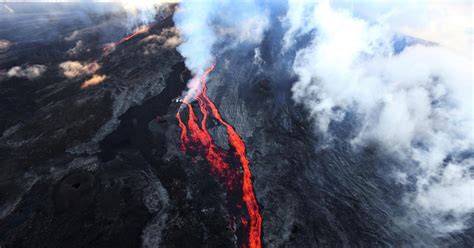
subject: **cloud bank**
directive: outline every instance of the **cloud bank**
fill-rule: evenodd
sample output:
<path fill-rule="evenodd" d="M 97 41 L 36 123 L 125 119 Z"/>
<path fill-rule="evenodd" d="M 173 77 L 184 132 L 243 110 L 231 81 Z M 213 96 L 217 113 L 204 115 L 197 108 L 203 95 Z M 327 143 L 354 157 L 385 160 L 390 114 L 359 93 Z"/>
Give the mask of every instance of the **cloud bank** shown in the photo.
<path fill-rule="evenodd" d="M 354 16 L 361 18 L 373 23 L 382 23 L 397 32 L 437 43 L 463 56 L 468 56 L 472 59 L 474 37 L 473 9 L 472 1 L 468 0 L 440 0 L 436 1 L 424 0 L 405 0 L 393 1 L 365 0 L 360 3 L 356 4 L 345 1 L 331 1 L 334 7 L 349 9 Z"/>
<path fill-rule="evenodd" d="M 384 18 L 377 18 L 378 23 L 357 17 L 353 9 L 326 1 L 315 2 L 290 1 L 288 12 L 283 21 L 288 29 L 283 41 L 284 47 L 293 46 L 295 40 L 303 34 L 309 34 L 313 37 L 310 45 L 298 51 L 292 68 L 299 78 L 292 88 L 294 100 L 306 106 L 313 116 L 319 131 L 329 137 L 329 123 L 343 120 L 347 112 L 355 113 L 360 125 L 351 142 L 356 147 L 375 143 L 416 169 L 413 175 L 416 192 L 406 194 L 406 205 L 418 213 L 411 217 L 414 221 L 428 224 L 439 234 L 462 230 L 466 221 L 474 211 L 473 191 L 474 187 L 474 160 L 468 154 L 474 152 L 473 112 L 473 94 L 472 61 L 443 46 L 430 46 L 416 45 L 406 48 L 398 54 L 394 52 L 393 43 L 398 33 L 392 28 L 396 18 L 389 5 L 385 13 L 390 21 L 384 22 Z"/>

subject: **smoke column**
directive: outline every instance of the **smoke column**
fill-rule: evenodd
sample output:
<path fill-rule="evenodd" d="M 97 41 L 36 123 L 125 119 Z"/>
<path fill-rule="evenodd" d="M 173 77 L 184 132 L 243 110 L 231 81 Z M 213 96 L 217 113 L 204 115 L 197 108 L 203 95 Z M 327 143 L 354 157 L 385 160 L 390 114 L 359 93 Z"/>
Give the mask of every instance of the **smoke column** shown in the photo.
<path fill-rule="evenodd" d="M 188 83 L 188 88 L 183 101 L 189 114 L 188 121 L 189 135 L 193 141 L 199 140 L 206 149 L 206 158 L 216 171 L 224 174 L 225 181 L 228 189 L 235 189 L 235 176 L 238 172 L 227 172 L 230 166 L 223 160 L 229 154 L 222 154 L 219 148 L 215 146 L 207 130 L 206 123 L 209 117 L 208 108 L 216 120 L 226 128 L 230 145 L 239 159 L 243 170 L 242 181 L 242 199 L 248 211 L 248 220 L 243 219 L 242 224 L 248 235 L 248 246 L 244 244 L 245 247 L 261 247 L 261 218 L 252 185 L 252 178 L 249 166 L 249 162 L 246 157 L 245 144 L 231 125 L 224 121 L 215 105 L 208 97 L 205 82 L 207 74 L 214 69 L 213 60 L 228 49 L 235 49 L 241 44 L 259 44 L 262 40 L 265 32 L 269 25 L 267 10 L 263 10 L 255 0 L 244 1 L 237 4 L 228 0 L 222 1 L 183 1 L 174 16 L 175 23 L 180 32 L 182 43 L 177 49 L 185 59 L 186 65 L 196 77 Z M 180 137 L 183 151 L 190 150 L 190 145 L 182 145 L 189 142 L 185 125 L 178 112 L 177 118 L 181 131 Z M 190 103 L 197 99 L 203 117 L 200 130 L 196 125 L 194 112 Z"/>
<path fill-rule="evenodd" d="M 465 222 L 474 209 L 474 204 L 470 196 L 474 183 L 471 173 L 474 161 L 470 153 L 473 149 L 472 108 L 472 37 L 455 29 L 472 30 L 465 18 L 463 1 L 458 1 L 454 4 L 440 5 L 426 1 L 413 1 L 413 4 L 383 3 L 369 0 L 360 5 L 351 4 L 344 1 L 303 1 L 289 0 L 287 15 L 282 19 L 286 32 L 282 42 L 283 52 L 290 50 L 298 51 L 292 69 L 299 79 L 292 88 L 293 99 L 307 107 L 314 118 L 317 130 L 330 140 L 331 136 L 329 125 L 344 119 L 348 113 L 354 113 L 360 126 L 355 132 L 351 142 L 355 148 L 375 143 L 412 169 L 394 168 L 392 176 L 397 183 L 411 185 L 417 190 L 406 194 L 406 206 L 414 213 L 410 218 L 429 226 L 441 235 L 466 228 Z M 200 80 L 223 50 L 236 49 L 241 43 L 260 44 L 268 27 L 268 12 L 255 1 L 246 1 L 237 5 L 228 0 L 220 1 L 183 1 L 173 18 L 184 42 L 178 48 L 195 78 L 189 82 L 182 109 L 186 108 L 189 115 L 187 123 L 177 114 L 180 130 L 181 148 L 185 153 L 197 148 L 186 144 L 197 142 L 207 147 L 206 158 L 213 165 L 216 172 L 228 170 L 231 166 L 224 161 L 227 154 L 221 154 L 207 131 L 206 121 L 210 116 L 209 109 L 216 120 L 225 127 L 229 136 L 229 143 L 236 152 L 244 170 L 243 178 L 251 178 L 243 142 L 233 128 L 222 120 L 216 106 L 208 99 L 205 86 Z M 428 46 L 421 41 L 399 52 L 394 51 L 393 41 L 403 33 L 436 42 L 439 46 Z M 303 48 L 295 47 L 295 41 L 308 34 L 311 38 L 309 46 Z M 199 122 L 191 103 L 196 99 L 203 117 Z M 441 32 L 426 27 L 440 27 L 443 22 L 454 29 Z M 247 205 L 249 213 L 255 204 L 251 199 Z"/>
<path fill-rule="evenodd" d="M 182 42 L 177 48 L 180 53 L 185 59 L 186 67 L 192 71 L 194 75 L 200 76 L 212 65 L 214 58 L 218 56 L 223 52 L 229 49 L 234 49 L 241 44 L 258 44 L 262 41 L 265 31 L 269 28 L 268 12 L 254 0 L 243 1 L 236 4 L 229 0 L 221 1 L 182 1 L 179 5 L 178 11 L 173 16 L 176 27 L 179 29 Z M 202 92 L 202 84 L 197 80 L 191 80 L 188 84 L 188 90 L 185 98 L 190 101 L 194 101 L 197 96 Z M 232 16 L 227 14 L 232 12 Z"/>

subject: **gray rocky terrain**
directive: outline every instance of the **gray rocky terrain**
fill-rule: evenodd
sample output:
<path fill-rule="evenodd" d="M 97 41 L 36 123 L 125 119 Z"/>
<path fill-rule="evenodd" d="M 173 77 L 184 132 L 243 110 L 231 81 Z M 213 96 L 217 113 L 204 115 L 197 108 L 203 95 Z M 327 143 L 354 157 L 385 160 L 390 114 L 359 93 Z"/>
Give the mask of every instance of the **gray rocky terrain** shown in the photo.
<path fill-rule="evenodd" d="M 115 16 L 92 16 L 92 22 L 61 22 L 60 33 L 46 40 L 38 41 L 35 37 L 42 36 L 41 28 L 35 29 L 38 34 L 12 34 L 11 28 L 0 27 L 0 38 L 10 41 L 12 45 L 0 51 L 0 233 L 0 247 L 237 247 L 243 238 L 241 233 L 235 233 L 227 221 L 232 214 L 226 206 L 227 193 L 221 182 L 210 173 L 210 166 L 203 157 L 186 155 L 180 150 L 179 131 L 175 115 L 180 105 L 175 99 L 181 96 L 191 75 L 184 65 L 184 60 L 174 47 L 168 47 L 158 41 L 152 47 L 145 38 L 150 35 L 160 35 L 173 26 L 172 15 L 157 21 L 149 31 L 119 45 L 109 55 L 103 55 L 100 44 L 119 39 L 123 33 Z M 372 146 L 355 152 L 345 140 L 351 135 L 352 124 L 350 115 L 338 125 L 330 126 L 338 132 L 331 147 L 324 146 L 305 110 L 291 99 L 291 85 L 296 78 L 285 70 L 285 62 L 275 60 L 280 48 L 269 39 L 261 46 L 263 63 L 253 63 L 253 48 L 244 48 L 238 53 L 223 53 L 208 81 L 209 97 L 214 100 L 225 120 L 233 125 L 245 142 L 253 176 L 254 189 L 263 219 L 262 241 L 265 247 L 467 247 L 474 242 L 474 230 L 441 238 L 431 236 L 418 227 L 407 228 L 403 222 L 404 210 L 401 206 L 401 187 L 390 182 L 388 164 L 396 163 Z M 91 75 L 65 78 L 58 65 L 66 60 L 95 61 L 102 66 L 94 73 L 108 76 L 102 83 L 85 88 L 80 87 Z M 10 67 L 43 65 L 47 68 L 38 78 L 7 76 Z M 210 119 L 208 125 L 217 145 L 225 149 L 229 147 L 225 130 L 217 121 Z M 80 39 L 87 47 L 86 52 L 72 56 L 66 52 L 76 46 Z M 116 34 L 106 39 L 101 36 L 102 30 Z"/>

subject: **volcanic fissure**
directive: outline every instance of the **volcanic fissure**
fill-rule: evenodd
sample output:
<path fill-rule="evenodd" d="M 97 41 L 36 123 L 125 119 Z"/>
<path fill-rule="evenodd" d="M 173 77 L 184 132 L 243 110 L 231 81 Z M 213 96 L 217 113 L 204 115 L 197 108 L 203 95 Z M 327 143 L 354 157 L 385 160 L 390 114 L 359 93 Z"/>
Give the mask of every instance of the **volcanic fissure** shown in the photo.
<path fill-rule="evenodd" d="M 214 69 L 215 65 L 211 65 L 202 76 L 196 76 L 193 80 L 201 85 L 202 92 L 196 97 L 202 117 L 200 123 L 191 103 L 188 98 L 184 98 L 183 102 L 176 115 L 181 132 L 180 137 L 182 151 L 187 154 L 192 155 L 203 155 L 211 166 L 211 172 L 224 182 L 228 195 L 240 194 L 239 200 L 228 199 L 230 208 L 237 210 L 241 209 L 241 202 L 244 203 L 246 210 L 241 215 L 241 223 L 240 232 L 245 236 L 246 240 L 239 240 L 243 247 L 248 247 L 252 248 L 261 247 L 261 229 L 262 219 L 253 188 L 252 181 L 252 175 L 249 166 L 250 162 L 246 156 L 246 147 L 244 142 L 236 131 L 235 128 L 224 120 L 215 104 L 207 95 L 206 81 L 210 72 Z M 232 153 L 223 149 L 215 144 L 207 128 L 207 123 L 211 114 L 214 119 L 226 129 L 228 140 Z M 187 121 L 181 118 L 181 110 L 187 109 L 188 114 Z M 232 161 L 233 155 L 241 165 L 238 167 L 233 166 Z"/>

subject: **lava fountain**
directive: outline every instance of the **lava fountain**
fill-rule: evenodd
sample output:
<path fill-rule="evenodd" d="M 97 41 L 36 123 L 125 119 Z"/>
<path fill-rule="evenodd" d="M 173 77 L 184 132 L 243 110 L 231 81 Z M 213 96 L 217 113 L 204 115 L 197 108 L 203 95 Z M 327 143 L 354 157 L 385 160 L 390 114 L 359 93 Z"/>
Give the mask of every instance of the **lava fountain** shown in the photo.
<path fill-rule="evenodd" d="M 244 247 L 254 248 L 261 247 L 261 229 L 262 219 L 254 192 L 252 181 L 252 176 L 249 165 L 250 163 L 246 155 L 246 148 L 245 144 L 233 126 L 226 122 L 222 117 L 218 109 L 213 102 L 207 95 L 206 81 L 210 72 L 214 69 L 215 65 L 212 65 L 205 71 L 201 77 L 196 77 L 191 80 L 199 80 L 202 91 L 196 98 L 202 117 L 200 124 L 191 104 L 188 96 L 184 98 L 183 103 L 176 115 L 181 132 L 180 136 L 181 148 L 184 153 L 199 147 L 201 152 L 205 154 L 206 159 L 212 167 L 211 171 L 223 178 L 227 191 L 234 190 L 237 185 L 242 187 L 242 200 L 246 207 L 248 215 L 248 220 L 243 217 L 241 222 L 244 231 L 248 236 L 248 245 L 243 244 Z M 225 151 L 221 148 L 216 146 L 206 126 L 207 121 L 210 116 L 219 122 L 226 130 L 229 144 L 234 154 L 239 160 L 243 173 L 232 169 L 230 164 L 225 160 L 229 155 L 229 151 Z M 185 106 L 188 113 L 187 124 L 182 120 L 180 112 Z M 212 111 L 209 114 L 208 110 Z"/>

